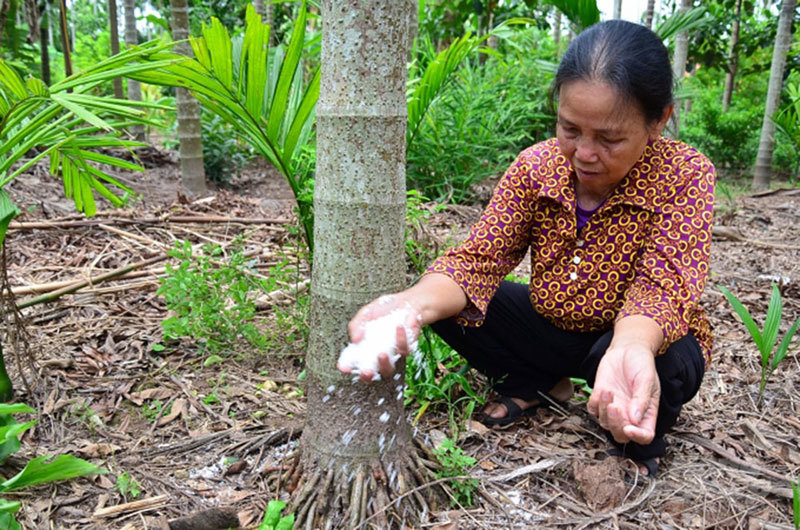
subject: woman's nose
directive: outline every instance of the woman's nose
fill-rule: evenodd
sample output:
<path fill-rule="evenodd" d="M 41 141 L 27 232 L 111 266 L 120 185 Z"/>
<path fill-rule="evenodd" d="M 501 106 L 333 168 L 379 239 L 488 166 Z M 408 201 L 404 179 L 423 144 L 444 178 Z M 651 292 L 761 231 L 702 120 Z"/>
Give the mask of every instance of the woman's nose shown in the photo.
<path fill-rule="evenodd" d="M 580 160 L 586 162 L 592 162 L 596 160 L 597 156 L 597 150 L 593 141 L 585 138 L 581 138 L 577 141 L 576 148 L 576 157 Z"/>

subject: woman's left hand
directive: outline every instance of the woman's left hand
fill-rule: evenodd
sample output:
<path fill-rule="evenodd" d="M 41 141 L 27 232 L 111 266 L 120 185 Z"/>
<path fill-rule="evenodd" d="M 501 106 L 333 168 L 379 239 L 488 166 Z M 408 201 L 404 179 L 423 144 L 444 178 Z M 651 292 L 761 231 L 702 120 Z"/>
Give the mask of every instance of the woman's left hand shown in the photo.
<path fill-rule="evenodd" d="M 592 395 L 587 405 L 589 412 L 598 419 L 601 426 L 611 432 L 613 439 L 619 443 L 634 442 L 645 445 L 650 443 L 654 438 L 656 421 L 660 396 L 660 384 L 656 370 L 653 352 L 646 344 L 634 342 L 625 344 L 612 344 L 606 352 L 599 364 L 596 376 Z"/>

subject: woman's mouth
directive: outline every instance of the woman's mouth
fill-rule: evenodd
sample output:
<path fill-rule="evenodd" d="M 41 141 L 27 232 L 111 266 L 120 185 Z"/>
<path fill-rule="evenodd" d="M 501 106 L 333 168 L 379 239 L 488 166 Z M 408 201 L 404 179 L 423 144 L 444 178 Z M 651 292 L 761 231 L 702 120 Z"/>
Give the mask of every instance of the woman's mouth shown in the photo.
<path fill-rule="evenodd" d="M 596 177 L 599 173 L 600 172 L 592 171 L 588 171 L 580 168 L 576 168 L 576 172 L 580 178 L 592 178 Z"/>

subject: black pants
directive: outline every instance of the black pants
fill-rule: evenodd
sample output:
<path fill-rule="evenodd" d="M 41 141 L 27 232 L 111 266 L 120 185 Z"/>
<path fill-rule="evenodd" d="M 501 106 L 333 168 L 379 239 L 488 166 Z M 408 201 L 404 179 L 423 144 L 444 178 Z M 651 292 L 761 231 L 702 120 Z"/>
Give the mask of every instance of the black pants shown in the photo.
<path fill-rule="evenodd" d="M 431 325 L 435 332 L 473 366 L 491 380 L 496 391 L 505 396 L 520 398 L 529 401 L 550 390 L 564 377 L 584 378 L 592 387 L 599 363 L 612 340 L 613 330 L 594 332 L 576 332 L 559 329 L 535 311 L 530 302 L 526 285 L 503 281 L 488 307 L 486 318 L 482 326 L 475 328 L 460 326 L 452 319 L 443 320 Z M 687 335 L 669 346 L 665 353 L 656 357 L 655 363 L 661 386 L 661 394 L 654 441 L 645 446 L 631 442 L 621 448 L 627 456 L 639 460 L 662 456 L 666 449 L 663 436 L 675 423 L 683 405 L 693 397 L 699 388 L 704 372 L 704 361 L 700 347 L 692 335 Z"/>

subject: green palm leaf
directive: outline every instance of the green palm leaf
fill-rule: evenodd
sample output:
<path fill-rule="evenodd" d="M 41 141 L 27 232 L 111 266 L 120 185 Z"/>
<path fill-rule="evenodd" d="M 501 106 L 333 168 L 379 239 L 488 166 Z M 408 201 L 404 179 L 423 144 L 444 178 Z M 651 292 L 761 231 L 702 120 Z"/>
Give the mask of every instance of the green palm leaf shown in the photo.
<path fill-rule="evenodd" d="M 701 6 L 686 11 L 678 10 L 671 16 L 659 24 L 654 31 L 662 40 L 668 40 L 678 33 L 693 31 L 704 27 L 712 21 L 712 17 L 707 17 L 707 10 Z"/>
<path fill-rule="evenodd" d="M 600 12 L 597 6 L 596 0 L 546 0 L 545 3 L 554 6 L 562 12 L 573 24 L 577 26 L 579 31 L 587 28 L 599 22 L 600 20 Z"/>

